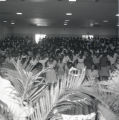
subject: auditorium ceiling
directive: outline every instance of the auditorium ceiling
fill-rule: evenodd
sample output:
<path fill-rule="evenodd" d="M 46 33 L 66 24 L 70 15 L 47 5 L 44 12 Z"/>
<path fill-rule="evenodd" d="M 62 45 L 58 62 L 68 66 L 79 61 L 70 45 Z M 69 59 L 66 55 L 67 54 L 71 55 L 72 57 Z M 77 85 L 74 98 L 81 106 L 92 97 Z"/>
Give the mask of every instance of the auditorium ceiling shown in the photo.
<path fill-rule="evenodd" d="M 116 27 L 117 23 L 117 19 L 118 17 L 116 16 L 118 9 L 118 1 L 116 0 L 77 0 L 77 2 L 70 2 L 67 0 L 8 0 L 5 2 L 0 2 L 0 22 L 3 24 L 10 26 L 19 26 L 24 25 L 40 27 L 64 27 L 64 24 L 65 20 L 69 20 L 66 24 L 65 22 L 65 27 L 112 27 Z M 24 14 L 20 15 L 16 15 L 16 12 L 21 12 Z M 67 16 L 66 13 L 72 13 L 72 15 L 71 16 Z M 11 24 L 11 23 L 15 23 L 16 24 Z"/>

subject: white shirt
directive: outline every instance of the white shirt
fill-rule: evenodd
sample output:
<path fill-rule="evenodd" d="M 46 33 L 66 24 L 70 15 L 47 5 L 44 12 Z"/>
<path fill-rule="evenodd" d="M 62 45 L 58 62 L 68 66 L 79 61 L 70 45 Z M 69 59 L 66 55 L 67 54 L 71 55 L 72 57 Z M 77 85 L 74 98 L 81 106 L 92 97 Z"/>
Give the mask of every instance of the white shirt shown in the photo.
<path fill-rule="evenodd" d="M 112 65 L 116 62 L 117 56 L 116 52 L 113 56 L 108 55 L 107 57 L 111 64 Z"/>
<path fill-rule="evenodd" d="M 98 70 L 92 70 L 94 71 L 90 70 L 88 73 L 89 78 L 91 81 L 97 79 L 95 78 L 99 77 Z"/>
<path fill-rule="evenodd" d="M 48 59 L 49 58 L 44 58 L 46 59 L 39 60 L 39 64 L 40 62 L 43 66 L 44 68 L 45 66 L 45 64 Z"/>
<path fill-rule="evenodd" d="M 79 56 L 78 61 L 80 63 L 84 63 L 85 56 L 84 55 L 81 59 Z"/>
<path fill-rule="evenodd" d="M 70 59 L 68 56 L 64 56 L 63 61 L 63 63 L 67 63 Z"/>
<path fill-rule="evenodd" d="M 93 58 L 93 60 L 94 64 L 98 64 L 100 61 L 100 56 L 98 57 L 94 55 Z"/>

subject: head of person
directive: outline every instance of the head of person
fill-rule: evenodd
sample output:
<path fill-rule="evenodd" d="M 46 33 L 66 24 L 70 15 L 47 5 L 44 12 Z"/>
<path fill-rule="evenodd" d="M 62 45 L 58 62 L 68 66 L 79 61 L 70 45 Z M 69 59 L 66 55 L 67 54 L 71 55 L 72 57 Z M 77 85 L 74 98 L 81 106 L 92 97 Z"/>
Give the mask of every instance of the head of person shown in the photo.
<path fill-rule="evenodd" d="M 93 64 L 91 68 L 93 71 L 95 69 L 95 65 Z"/>
<path fill-rule="evenodd" d="M 53 62 L 53 57 L 50 57 L 49 60 L 49 62 Z"/>
<path fill-rule="evenodd" d="M 36 58 L 38 61 L 39 59 L 39 55 L 37 53 Z"/>
<path fill-rule="evenodd" d="M 28 51 L 28 55 L 31 57 L 33 57 L 33 55 L 32 51 Z"/>
<path fill-rule="evenodd" d="M 112 52 L 111 51 L 110 56 L 113 56 L 115 54 Z"/>

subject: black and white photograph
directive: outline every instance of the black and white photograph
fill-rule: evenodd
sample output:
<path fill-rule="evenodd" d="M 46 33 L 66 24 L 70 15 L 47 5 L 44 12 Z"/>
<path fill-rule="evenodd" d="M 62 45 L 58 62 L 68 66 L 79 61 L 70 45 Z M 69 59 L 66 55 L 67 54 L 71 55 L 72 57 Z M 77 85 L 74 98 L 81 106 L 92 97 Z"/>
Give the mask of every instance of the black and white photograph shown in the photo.
<path fill-rule="evenodd" d="M 119 0 L 0 0 L 0 120 L 119 120 Z"/>

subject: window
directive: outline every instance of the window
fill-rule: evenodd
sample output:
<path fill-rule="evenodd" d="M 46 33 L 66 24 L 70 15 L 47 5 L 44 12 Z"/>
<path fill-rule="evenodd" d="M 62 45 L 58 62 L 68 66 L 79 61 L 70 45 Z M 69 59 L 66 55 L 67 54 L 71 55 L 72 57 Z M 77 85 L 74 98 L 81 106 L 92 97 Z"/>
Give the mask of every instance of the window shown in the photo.
<path fill-rule="evenodd" d="M 88 40 L 89 39 L 93 39 L 95 37 L 92 35 L 82 35 L 82 38 Z"/>
<path fill-rule="evenodd" d="M 38 44 L 42 39 L 46 37 L 46 34 L 35 34 L 35 42 Z"/>

